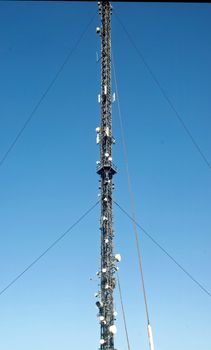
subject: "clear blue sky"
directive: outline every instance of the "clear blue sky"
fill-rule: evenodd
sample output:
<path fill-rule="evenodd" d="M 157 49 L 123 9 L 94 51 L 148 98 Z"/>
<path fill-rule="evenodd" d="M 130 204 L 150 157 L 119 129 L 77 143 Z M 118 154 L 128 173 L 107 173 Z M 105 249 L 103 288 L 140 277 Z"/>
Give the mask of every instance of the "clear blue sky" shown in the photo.
<path fill-rule="evenodd" d="M 99 106 L 96 99 L 100 88 L 100 66 L 96 62 L 96 53 L 100 47 L 99 37 L 95 33 L 95 28 L 100 22 L 97 15 L 85 37 L 35 115 L 32 121 L 0 170 L 1 235 L 0 254 L 0 287 L 1 289 L 97 200 L 98 180 L 95 170 L 95 163 L 99 156 L 95 140 L 95 129 L 99 124 Z M 210 291 L 211 231 L 211 173 L 197 152 L 155 84 L 113 15 L 112 19 L 113 45 L 122 112 L 124 120 L 130 167 L 139 222 L 192 274 Z M 0 298 L 0 348 L 6 350 L 42 350 L 97 349 L 99 345 L 99 327 L 96 317 L 94 294 L 98 284 L 89 278 L 95 276 L 99 263 L 99 207 L 67 237 Z M 211 163 L 211 68 L 211 5 L 183 4 L 138 4 L 116 3 L 114 7 L 173 103 Z M 85 27 L 97 9 L 96 3 L 53 3 L 0 1 L 0 156 L 3 155 Z M 144 268 L 151 321 L 154 332 L 155 350 L 199 350 L 211 348 L 211 299 L 198 288 L 159 250 L 145 236 L 141 235 Z M 132 223 L 115 207 L 116 251 L 122 254 L 120 273 L 132 350 L 148 348 L 143 298 L 140 293 L 138 268 Z M 113 130 L 117 143 L 114 150 L 114 161 L 120 171 L 115 179 L 115 200 L 130 212 L 126 178 L 124 167 L 116 103 L 113 107 Z M 126 350 L 126 346 L 118 295 L 116 295 L 118 317 L 116 343 L 117 349 Z"/>

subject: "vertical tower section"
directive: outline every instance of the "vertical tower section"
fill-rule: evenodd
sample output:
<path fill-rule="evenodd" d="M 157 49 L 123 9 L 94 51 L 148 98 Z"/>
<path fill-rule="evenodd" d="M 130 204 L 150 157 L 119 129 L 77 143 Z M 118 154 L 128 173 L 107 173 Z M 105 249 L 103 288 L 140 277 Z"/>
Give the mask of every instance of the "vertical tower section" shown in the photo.
<path fill-rule="evenodd" d="M 111 13 L 112 9 L 109 1 L 103 0 L 98 3 L 101 20 L 101 28 L 96 28 L 101 37 L 101 93 L 100 97 L 101 113 L 101 125 L 96 129 L 97 133 L 97 142 L 100 147 L 100 160 L 97 167 L 97 172 L 100 177 L 101 199 L 101 217 L 100 221 L 101 241 L 101 265 L 99 274 L 100 284 L 99 301 L 95 304 L 99 307 L 100 335 L 100 350 L 114 350 L 114 334 L 116 333 L 114 304 L 113 297 L 113 293 L 115 286 L 115 272 L 117 269 L 115 265 L 119 255 L 115 257 L 113 251 L 113 241 L 114 235 L 113 226 L 112 203 L 113 177 L 116 173 L 116 169 L 113 163 L 112 154 L 112 146 L 115 141 L 112 135 L 112 109 L 111 64 Z"/>

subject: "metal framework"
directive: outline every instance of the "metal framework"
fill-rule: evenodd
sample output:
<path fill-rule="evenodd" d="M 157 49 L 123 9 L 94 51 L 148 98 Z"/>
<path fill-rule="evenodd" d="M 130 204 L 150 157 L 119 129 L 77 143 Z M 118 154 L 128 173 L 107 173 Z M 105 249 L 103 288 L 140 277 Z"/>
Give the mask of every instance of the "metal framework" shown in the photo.
<path fill-rule="evenodd" d="M 101 266 L 99 274 L 100 282 L 99 301 L 95 304 L 99 307 L 100 335 L 100 350 L 114 350 L 114 334 L 116 333 L 115 318 L 116 313 L 114 309 L 113 292 L 116 284 L 115 273 L 117 269 L 116 262 L 120 260 L 120 255 L 113 256 L 113 242 L 114 234 L 113 227 L 112 204 L 113 177 L 116 171 L 112 158 L 112 146 L 115 141 L 112 135 L 112 102 L 111 79 L 111 15 L 112 7 L 108 0 L 98 2 L 101 19 L 101 28 L 96 28 L 101 37 L 101 93 L 100 97 L 101 111 L 101 125 L 96 129 L 97 135 L 97 142 L 100 146 L 100 161 L 98 162 L 97 171 L 100 177 L 101 199 L 101 218 L 100 222 L 101 238 Z"/>

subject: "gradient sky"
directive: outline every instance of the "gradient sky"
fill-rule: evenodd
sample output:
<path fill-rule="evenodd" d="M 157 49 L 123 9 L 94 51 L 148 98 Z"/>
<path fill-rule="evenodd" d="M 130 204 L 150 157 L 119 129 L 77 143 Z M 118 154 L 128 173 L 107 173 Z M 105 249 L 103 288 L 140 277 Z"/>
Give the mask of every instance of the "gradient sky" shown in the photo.
<path fill-rule="evenodd" d="M 95 60 L 100 48 L 100 38 L 95 33 L 95 27 L 101 24 L 97 15 L 82 41 L 32 119 L 30 124 L 0 170 L 0 227 L 1 231 L 0 258 L 0 288 L 4 287 L 98 199 L 98 178 L 95 171 L 95 163 L 99 156 L 95 140 L 95 129 L 99 124 L 100 109 L 96 99 L 100 89 L 100 65 Z M 132 180 L 138 220 L 155 239 L 210 291 L 211 231 L 211 172 L 196 150 L 148 72 L 113 14 L 112 21 L 113 49 Z M 99 326 L 97 322 L 94 293 L 98 290 L 95 275 L 99 265 L 99 208 L 97 208 L 18 282 L 0 296 L 0 348 L 6 350 L 44 350 L 97 349 L 99 345 Z M 206 156 L 211 163 L 211 34 L 211 6 L 207 4 L 165 4 L 117 3 L 113 6 L 164 89 Z M 4 154 L 73 46 L 97 9 L 97 4 L 77 2 L 68 3 L 0 1 L 0 157 Z M 211 348 L 211 299 L 178 269 L 148 238 L 141 234 L 143 261 L 151 322 L 154 332 L 155 350 L 199 350 Z M 115 250 L 121 254 L 120 276 L 132 350 L 148 350 L 145 313 L 140 283 L 134 235 L 131 223 L 118 209 L 114 207 L 114 222 L 116 234 Z M 130 209 L 116 102 L 113 106 L 113 131 L 116 141 L 113 160 L 118 167 L 118 174 L 115 178 L 115 200 L 130 213 Z M 127 350 L 118 295 L 116 292 L 116 307 L 118 312 L 116 349 Z"/>

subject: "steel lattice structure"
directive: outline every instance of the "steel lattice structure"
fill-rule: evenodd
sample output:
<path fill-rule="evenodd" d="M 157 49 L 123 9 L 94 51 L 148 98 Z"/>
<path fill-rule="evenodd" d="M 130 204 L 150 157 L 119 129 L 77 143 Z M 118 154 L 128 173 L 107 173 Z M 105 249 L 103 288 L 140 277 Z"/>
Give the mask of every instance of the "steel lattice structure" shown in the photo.
<path fill-rule="evenodd" d="M 116 262 L 121 256 L 114 256 L 113 251 L 113 240 L 114 236 L 113 227 L 112 204 L 113 177 L 116 172 L 116 168 L 113 164 L 112 155 L 112 146 L 115 141 L 112 135 L 112 102 L 111 79 L 111 13 L 112 9 L 109 1 L 105 0 L 98 3 L 99 7 L 99 12 L 101 16 L 101 28 L 96 28 L 101 37 L 101 93 L 100 97 L 101 109 L 101 123 L 100 127 L 96 129 L 97 133 L 97 142 L 100 146 L 100 160 L 97 168 L 97 172 L 100 176 L 101 190 L 101 219 L 100 223 L 101 237 L 101 269 L 99 273 L 100 281 L 100 293 L 99 291 L 100 300 L 96 303 L 99 309 L 99 316 L 101 332 L 100 347 L 101 350 L 114 350 L 114 335 L 116 332 L 116 328 L 114 324 L 115 318 L 115 314 L 113 298 L 113 293 L 116 283 L 115 278 L 116 266 Z"/>

